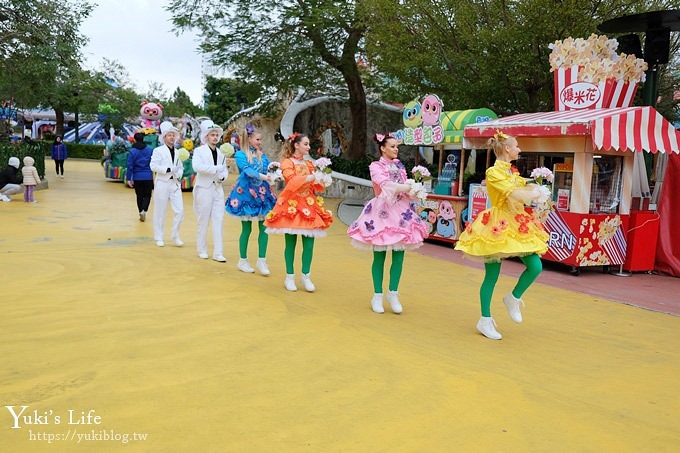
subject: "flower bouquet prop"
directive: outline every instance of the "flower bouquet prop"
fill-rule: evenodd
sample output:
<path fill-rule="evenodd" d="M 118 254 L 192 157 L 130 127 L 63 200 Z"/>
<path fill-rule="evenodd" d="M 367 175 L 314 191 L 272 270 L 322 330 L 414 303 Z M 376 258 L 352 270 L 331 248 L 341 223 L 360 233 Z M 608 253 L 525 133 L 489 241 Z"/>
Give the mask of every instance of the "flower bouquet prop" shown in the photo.
<path fill-rule="evenodd" d="M 424 182 L 429 181 L 433 179 L 430 172 L 426 167 L 422 166 L 415 166 L 411 171 L 412 176 L 413 174 L 413 179 L 408 179 L 406 182 L 411 185 L 411 190 L 410 188 L 409 195 L 413 198 L 417 198 L 423 200 L 427 198 L 427 192 L 424 186 Z"/>
<path fill-rule="evenodd" d="M 600 108 L 631 107 L 639 83 L 645 81 L 645 72 L 648 66 L 645 61 L 633 55 L 617 54 L 616 50 L 618 46 L 617 40 L 593 34 L 586 39 L 571 37 L 553 42 L 548 47 L 553 50 L 549 58 L 552 72 L 554 72 L 555 110 L 574 110 Z"/>
<path fill-rule="evenodd" d="M 330 186 L 332 182 L 331 174 L 332 170 L 330 167 L 332 163 L 329 158 L 321 157 L 314 162 L 315 171 L 314 175 L 316 182 L 323 184 L 326 188 Z"/>
<path fill-rule="evenodd" d="M 546 182 L 550 184 L 553 182 L 554 178 L 552 171 L 545 167 L 539 167 L 532 170 L 530 176 L 538 186 L 539 196 L 534 200 L 533 207 L 534 214 L 541 222 L 545 221 L 550 213 L 554 208 L 554 204 L 551 197 L 551 190 L 549 185 L 545 185 L 542 183 Z"/>
<path fill-rule="evenodd" d="M 229 158 L 233 156 L 235 152 L 235 150 L 234 146 L 230 143 L 223 143 L 219 148 L 220 152 L 227 158 Z"/>
<path fill-rule="evenodd" d="M 274 184 L 278 180 L 282 180 L 283 178 L 280 162 L 273 161 L 268 165 L 267 172 L 270 184 Z"/>

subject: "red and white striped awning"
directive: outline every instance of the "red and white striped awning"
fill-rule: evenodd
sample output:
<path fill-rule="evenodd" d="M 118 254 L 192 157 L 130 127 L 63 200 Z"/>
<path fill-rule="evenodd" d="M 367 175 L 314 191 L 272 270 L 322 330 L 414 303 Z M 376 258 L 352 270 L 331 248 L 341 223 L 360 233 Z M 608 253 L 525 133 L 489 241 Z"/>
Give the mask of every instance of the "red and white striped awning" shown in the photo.
<path fill-rule="evenodd" d="M 680 153 L 680 132 L 651 106 L 640 107 L 544 112 L 513 115 L 486 122 L 467 125 L 464 130 L 464 148 L 474 148 L 473 139 L 491 137 L 499 130 L 509 135 L 521 137 L 570 136 L 580 135 L 591 136 L 594 149 L 627 151 L 627 150 L 669 153 Z"/>

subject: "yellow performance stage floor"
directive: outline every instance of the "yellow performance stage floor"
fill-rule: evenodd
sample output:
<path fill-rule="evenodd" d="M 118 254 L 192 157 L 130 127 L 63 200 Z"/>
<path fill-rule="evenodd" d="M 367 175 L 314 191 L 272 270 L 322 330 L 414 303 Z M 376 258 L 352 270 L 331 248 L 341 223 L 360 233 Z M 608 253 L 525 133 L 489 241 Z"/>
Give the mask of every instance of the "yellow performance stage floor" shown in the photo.
<path fill-rule="evenodd" d="M 492 308 L 504 340 L 492 341 L 475 332 L 481 271 L 416 253 L 407 253 L 400 290 L 403 315 L 371 313 L 371 254 L 351 248 L 343 226 L 337 219 L 326 238 L 316 240 L 312 275 L 318 291 L 289 293 L 284 288 L 283 237 L 270 236 L 268 259 L 271 277 L 237 271 L 239 222 L 227 216 L 224 223 L 226 265 L 198 258 L 195 249 L 196 220 L 192 210 L 192 193 L 184 193 L 183 249 L 169 245 L 170 209 L 167 216 L 166 246 L 158 249 L 152 240 L 152 221 L 138 222 L 133 190 L 106 180 L 98 162 L 68 160 L 65 180 L 49 177 L 50 189 L 36 192 L 37 205 L 23 203 L 20 196 L 0 206 L 0 340 L 0 452 L 138 451 L 143 452 L 414 452 L 558 451 L 601 452 L 679 451 L 680 318 L 619 304 L 536 283 L 525 296 L 524 323 L 511 322 L 500 299 L 511 289 L 515 279 L 500 277 Z M 249 255 L 256 257 L 256 236 L 252 236 Z M 333 210 L 339 201 L 326 200 Z M 300 249 L 295 261 L 299 274 Z"/>

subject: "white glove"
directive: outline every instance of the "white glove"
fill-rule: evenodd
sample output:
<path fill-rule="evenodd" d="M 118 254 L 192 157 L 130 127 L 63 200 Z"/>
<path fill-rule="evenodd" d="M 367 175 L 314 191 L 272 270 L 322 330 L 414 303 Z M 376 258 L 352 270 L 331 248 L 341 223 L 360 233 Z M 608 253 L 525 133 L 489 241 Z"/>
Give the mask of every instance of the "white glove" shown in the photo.
<path fill-rule="evenodd" d="M 416 198 L 418 192 L 423 191 L 424 191 L 423 184 L 415 181 L 411 180 L 411 187 L 409 191 L 409 196 L 412 198 Z"/>
<path fill-rule="evenodd" d="M 545 204 L 551 197 L 551 193 L 547 186 L 538 186 L 537 190 L 539 194 L 538 195 L 535 199 L 536 203 L 539 204 Z"/>
<path fill-rule="evenodd" d="M 313 175 L 314 177 L 314 182 L 317 183 L 322 183 L 324 180 L 324 175 L 323 173 L 319 171 L 315 171 Z"/>
<path fill-rule="evenodd" d="M 332 183 L 332 178 L 330 174 L 324 174 L 323 180 L 323 184 L 325 187 L 329 187 Z"/>
<path fill-rule="evenodd" d="M 174 167 L 173 166 L 172 172 L 173 174 L 178 175 L 182 175 L 184 170 L 183 165 L 178 165 Z"/>
<path fill-rule="evenodd" d="M 217 178 L 220 182 L 226 179 L 228 175 L 228 174 L 227 170 L 223 168 L 224 169 L 219 170 L 217 174 Z"/>

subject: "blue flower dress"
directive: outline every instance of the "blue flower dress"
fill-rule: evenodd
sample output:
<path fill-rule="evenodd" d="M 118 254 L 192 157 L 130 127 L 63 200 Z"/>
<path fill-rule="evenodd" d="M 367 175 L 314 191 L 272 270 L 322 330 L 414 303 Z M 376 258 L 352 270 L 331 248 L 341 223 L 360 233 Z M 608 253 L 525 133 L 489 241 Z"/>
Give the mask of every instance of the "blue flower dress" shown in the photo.
<path fill-rule="evenodd" d="M 270 184 L 266 181 L 261 181 L 258 175 L 267 173 L 270 161 L 264 153 L 259 159 L 253 155 L 252 161 L 248 162 L 247 155 L 239 149 L 234 155 L 235 162 L 240 172 L 239 176 L 228 197 L 225 204 L 226 212 L 245 221 L 255 220 L 262 221 L 274 206 L 277 200 L 275 194 L 271 192 Z M 251 148 L 254 154 L 255 150 Z"/>

